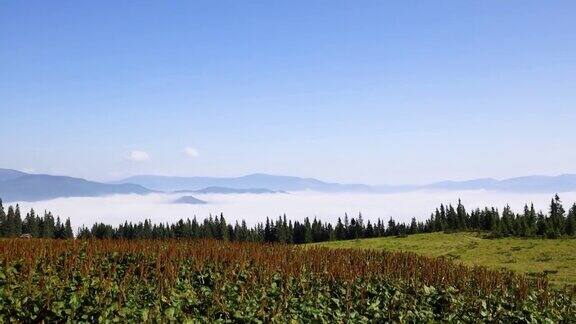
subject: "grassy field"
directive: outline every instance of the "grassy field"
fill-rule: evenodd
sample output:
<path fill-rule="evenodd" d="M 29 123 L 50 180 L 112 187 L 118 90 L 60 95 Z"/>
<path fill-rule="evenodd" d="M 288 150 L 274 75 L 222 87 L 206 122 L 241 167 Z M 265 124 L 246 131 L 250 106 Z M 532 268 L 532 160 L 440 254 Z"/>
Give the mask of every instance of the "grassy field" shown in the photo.
<path fill-rule="evenodd" d="M 458 233 L 452 234 L 438 233 L 413 235 L 403 238 L 390 237 L 320 243 L 316 245 L 338 248 L 348 248 L 381 249 L 397 251 L 408 251 L 430 256 L 444 256 L 468 264 L 475 264 L 487 266 L 493 268 L 506 268 L 528 274 L 547 273 L 551 281 L 556 284 L 576 284 L 576 239 L 564 239 L 550 240 L 513 238 L 491 239 L 484 239 L 480 235 L 472 233 Z"/>

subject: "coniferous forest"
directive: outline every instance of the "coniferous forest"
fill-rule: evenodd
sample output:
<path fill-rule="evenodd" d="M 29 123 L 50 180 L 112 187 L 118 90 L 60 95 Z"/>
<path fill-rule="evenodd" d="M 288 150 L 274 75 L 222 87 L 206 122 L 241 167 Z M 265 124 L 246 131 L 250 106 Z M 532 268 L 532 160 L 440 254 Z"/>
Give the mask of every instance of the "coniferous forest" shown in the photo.
<path fill-rule="evenodd" d="M 391 218 L 387 222 L 380 219 L 374 222 L 364 220 L 361 214 L 356 217 L 345 216 L 333 224 L 315 219 L 306 218 L 302 221 L 287 220 L 286 214 L 274 220 L 267 218 L 265 223 L 250 227 L 244 221 L 233 224 L 227 223 L 223 214 L 209 217 L 201 221 L 195 219 L 182 219 L 173 224 L 155 224 L 148 220 L 137 223 L 125 223 L 115 227 L 102 223 L 96 223 L 91 228 L 83 227 L 78 229 L 76 237 L 83 239 L 89 238 L 128 239 L 185 238 L 210 238 L 231 241 L 272 242 L 295 244 L 391 236 L 403 236 L 412 234 L 438 232 L 479 231 L 488 233 L 492 237 L 539 237 L 548 238 L 573 237 L 576 233 L 576 203 L 567 212 L 557 194 L 551 201 L 547 213 L 536 211 L 533 205 L 526 204 L 522 213 L 514 213 L 508 205 L 501 211 L 494 207 L 489 207 L 467 211 L 463 204 L 459 201 L 457 205 L 440 205 L 425 222 L 419 222 L 414 217 L 410 223 L 400 223 Z M 64 222 L 45 211 L 43 216 L 39 216 L 32 209 L 22 218 L 19 205 L 10 206 L 5 210 L 0 199 L 0 237 L 17 237 L 23 234 L 29 234 L 34 237 L 63 239 L 75 237 L 69 218 Z"/>
<path fill-rule="evenodd" d="M 55 218 L 50 212 L 45 211 L 43 216 L 37 215 L 33 208 L 23 217 L 21 213 L 19 205 L 13 206 L 9 206 L 6 212 L 0 199 L 0 237 L 18 237 L 23 234 L 29 234 L 33 237 L 62 239 L 73 238 L 74 235 L 69 217 L 63 223 L 58 216 Z"/>

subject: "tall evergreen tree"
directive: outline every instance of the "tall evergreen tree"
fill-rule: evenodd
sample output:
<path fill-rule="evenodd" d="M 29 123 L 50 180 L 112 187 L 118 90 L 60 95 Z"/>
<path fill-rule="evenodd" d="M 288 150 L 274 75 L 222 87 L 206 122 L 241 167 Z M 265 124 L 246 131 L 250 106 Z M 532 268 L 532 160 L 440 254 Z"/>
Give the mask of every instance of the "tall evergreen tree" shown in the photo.
<path fill-rule="evenodd" d="M 460 199 L 458 201 L 457 210 L 456 208 L 458 223 L 458 229 L 463 230 L 461 229 L 466 229 L 468 226 L 468 216 L 466 212 L 466 210 L 462 203 Z"/>
<path fill-rule="evenodd" d="M 573 236 L 576 234 L 576 202 L 571 208 L 569 211 L 568 216 L 565 223 L 565 231 L 566 235 Z"/>
<path fill-rule="evenodd" d="M 4 209 L 2 200 L 0 198 L 0 237 L 6 237 L 7 235 L 7 217 Z"/>
<path fill-rule="evenodd" d="M 310 221 L 308 217 L 306 217 L 304 223 L 304 243 L 312 243 L 313 241 L 312 230 Z"/>
<path fill-rule="evenodd" d="M 559 237 L 564 230 L 565 212 L 560 199 L 557 193 L 552 200 L 550 206 L 550 222 L 548 227 L 547 236 L 555 238 L 555 237 Z"/>

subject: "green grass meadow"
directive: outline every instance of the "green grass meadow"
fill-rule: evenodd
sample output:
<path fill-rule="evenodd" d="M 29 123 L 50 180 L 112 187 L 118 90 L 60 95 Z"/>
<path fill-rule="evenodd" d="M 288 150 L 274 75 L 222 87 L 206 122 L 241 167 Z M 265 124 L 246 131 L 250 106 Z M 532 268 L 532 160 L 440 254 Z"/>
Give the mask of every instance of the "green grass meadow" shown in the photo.
<path fill-rule="evenodd" d="M 492 268 L 505 268 L 530 275 L 546 273 L 552 283 L 559 285 L 569 284 L 576 285 L 576 239 L 501 238 L 495 239 L 483 238 L 481 234 L 471 233 L 456 233 L 452 234 L 440 233 L 411 235 L 406 237 L 391 237 L 317 243 L 313 245 L 340 248 L 382 249 L 396 251 L 407 251 L 430 256 L 442 256 L 471 265 L 482 265 Z"/>

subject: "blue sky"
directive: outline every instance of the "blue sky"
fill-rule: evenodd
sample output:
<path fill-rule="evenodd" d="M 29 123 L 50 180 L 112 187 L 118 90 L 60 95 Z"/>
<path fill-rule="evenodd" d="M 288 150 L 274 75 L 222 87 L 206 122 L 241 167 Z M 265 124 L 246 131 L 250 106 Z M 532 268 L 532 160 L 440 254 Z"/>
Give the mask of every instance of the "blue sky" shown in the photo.
<path fill-rule="evenodd" d="M 230 176 L 259 172 L 315 177 L 332 181 L 375 183 L 421 183 L 447 179 L 576 173 L 576 25 L 574 1 L 81 1 L 2 1 L 0 11 L 0 167 L 84 177 L 97 180 L 110 180 L 139 173 Z"/>

